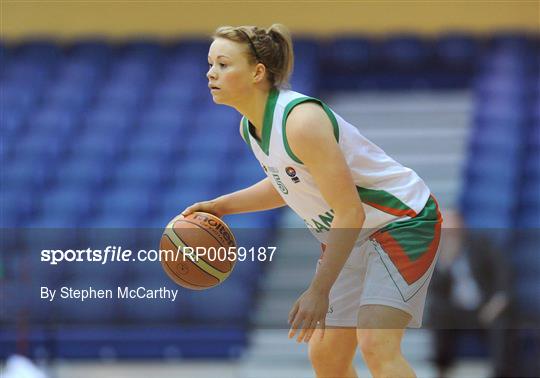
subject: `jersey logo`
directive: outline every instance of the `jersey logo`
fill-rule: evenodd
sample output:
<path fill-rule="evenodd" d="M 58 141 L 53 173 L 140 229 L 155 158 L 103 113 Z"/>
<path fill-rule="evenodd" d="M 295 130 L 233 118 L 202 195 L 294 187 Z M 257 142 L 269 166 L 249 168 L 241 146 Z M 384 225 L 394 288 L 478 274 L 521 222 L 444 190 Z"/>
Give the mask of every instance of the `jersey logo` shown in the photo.
<path fill-rule="evenodd" d="M 294 183 L 296 183 L 300 182 L 300 179 L 296 176 L 296 172 L 294 168 L 289 166 L 290 167 L 286 167 L 285 170 L 287 174 L 291 179 Z"/>
<path fill-rule="evenodd" d="M 270 172 L 276 184 L 283 194 L 288 194 L 288 190 L 287 188 L 281 180 L 281 179 L 278 173 L 279 173 L 279 170 L 277 168 L 269 166 L 268 169 Z"/>
<path fill-rule="evenodd" d="M 304 220 L 304 221 L 309 228 L 314 230 L 317 234 L 326 231 L 330 231 L 331 225 L 334 218 L 334 211 L 335 210 L 331 209 L 323 214 L 318 214 L 318 219 Z"/>

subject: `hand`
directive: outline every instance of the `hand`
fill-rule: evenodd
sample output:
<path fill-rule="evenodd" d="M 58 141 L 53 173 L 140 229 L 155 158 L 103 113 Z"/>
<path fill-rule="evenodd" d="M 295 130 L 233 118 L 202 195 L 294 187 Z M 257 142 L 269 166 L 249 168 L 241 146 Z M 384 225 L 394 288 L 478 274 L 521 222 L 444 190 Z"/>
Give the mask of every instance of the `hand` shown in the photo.
<path fill-rule="evenodd" d="M 289 332 L 289 338 L 293 337 L 302 323 L 302 326 L 300 332 L 297 338 L 297 342 L 309 342 L 315 328 L 321 328 L 321 339 L 324 337 L 325 321 L 329 305 L 329 301 L 328 294 L 316 291 L 310 288 L 304 292 L 294 304 L 289 314 L 289 324 L 291 324 L 291 328 Z"/>
<path fill-rule="evenodd" d="M 187 216 L 192 213 L 197 211 L 209 213 L 221 218 L 224 214 L 219 210 L 217 203 L 214 199 L 210 201 L 204 201 L 195 203 L 188 207 L 183 211 L 180 215 Z"/>

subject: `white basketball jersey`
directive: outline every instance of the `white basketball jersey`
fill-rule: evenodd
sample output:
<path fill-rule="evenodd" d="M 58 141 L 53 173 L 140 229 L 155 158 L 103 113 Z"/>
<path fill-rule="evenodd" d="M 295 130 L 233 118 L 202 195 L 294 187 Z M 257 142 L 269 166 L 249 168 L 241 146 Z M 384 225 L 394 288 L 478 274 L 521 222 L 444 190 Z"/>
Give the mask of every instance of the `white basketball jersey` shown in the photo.
<path fill-rule="evenodd" d="M 265 110 L 261 141 L 255 139 L 253 127 L 245 117 L 242 120 L 242 134 L 245 141 L 251 148 L 272 183 L 289 207 L 299 215 L 320 242 L 325 243 L 335 213 L 324 199 L 311 175 L 299 158 L 295 156 L 288 143 L 285 131 L 287 117 L 294 106 L 307 101 L 314 101 L 320 104 L 328 116 L 333 126 L 334 135 L 349 167 L 363 205 L 366 216 L 362 231 L 358 240 L 363 240 L 378 229 L 397 219 L 413 218 L 423 209 L 430 195 L 430 191 L 422 179 L 412 170 L 401 165 L 387 155 L 377 146 L 361 135 L 357 128 L 348 123 L 319 100 L 288 90 L 275 90 L 270 91 Z"/>

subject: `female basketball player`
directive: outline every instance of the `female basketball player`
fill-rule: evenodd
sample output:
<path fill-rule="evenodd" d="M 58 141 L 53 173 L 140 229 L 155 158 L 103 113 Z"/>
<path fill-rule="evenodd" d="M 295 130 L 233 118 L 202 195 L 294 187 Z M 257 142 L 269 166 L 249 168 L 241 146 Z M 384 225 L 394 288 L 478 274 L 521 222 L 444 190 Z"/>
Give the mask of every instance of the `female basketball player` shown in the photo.
<path fill-rule="evenodd" d="M 401 354 L 400 345 L 406 326 L 420 327 L 426 293 L 435 262 L 442 220 L 435 201 L 425 183 L 411 170 L 397 163 L 319 100 L 286 89 L 293 65 L 293 50 L 289 33 L 283 25 L 273 25 L 267 29 L 248 26 L 217 28 L 209 52 L 208 85 L 215 103 L 231 106 L 241 113 L 240 134 L 266 172 L 267 178 L 248 188 L 188 207 L 182 214 L 205 210 L 218 216 L 270 209 L 288 205 L 300 216 L 323 245 L 323 253 L 310 286 L 294 304 L 289 315 L 290 339 L 298 332 L 297 340 L 309 342 L 309 356 L 317 376 L 357 376 L 352 364 L 357 345 L 371 373 L 377 377 L 413 377 L 415 373 Z"/>

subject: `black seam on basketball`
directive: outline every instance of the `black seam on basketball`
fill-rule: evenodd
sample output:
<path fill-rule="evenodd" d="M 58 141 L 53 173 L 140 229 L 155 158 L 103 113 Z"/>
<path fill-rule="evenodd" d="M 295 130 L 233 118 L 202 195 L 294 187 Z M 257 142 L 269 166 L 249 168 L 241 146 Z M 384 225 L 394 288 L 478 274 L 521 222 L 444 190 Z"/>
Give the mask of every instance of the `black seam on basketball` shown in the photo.
<path fill-rule="evenodd" d="M 233 240 L 235 246 L 237 245 L 235 236 L 234 235 L 234 234 L 228 225 L 218 217 L 210 213 L 203 213 L 213 218 L 218 221 L 224 226 L 231 236 Z"/>
<path fill-rule="evenodd" d="M 212 261 L 210 260 L 207 261 L 205 258 L 201 257 L 200 257 L 205 263 L 209 265 L 213 268 L 217 270 L 222 273 L 229 273 L 231 270 L 231 267 L 229 267 L 230 269 L 225 271 L 223 271 L 211 264 Z M 178 238 L 186 247 L 190 247 L 182 238 L 182 237 L 175 232 L 174 225 L 173 224 L 172 230 L 173 228 L 173 231 Z M 203 230 L 205 230 L 201 227 L 198 227 Z M 225 247 L 220 244 L 223 248 L 227 248 Z M 216 277 L 208 272 L 206 272 L 213 276 Z M 219 281 L 219 279 L 217 276 L 216 279 L 217 277 Z"/>
<path fill-rule="evenodd" d="M 176 222 L 186 222 L 195 225 L 206 232 L 211 236 L 217 241 L 219 245 L 225 248 L 226 246 L 221 244 L 219 240 L 213 235 L 208 231 L 196 223 L 189 221 L 185 219 L 180 219 Z M 174 223 L 173 225 L 173 230 L 175 233 L 176 234 L 174 227 Z"/>
<path fill-rule="evenodd" d="M 199 285 L 192 283 L 184 278 L 183 278 L 176 273 L 171 267 L 168 262 L 165 262 L 167 266 L 175 276 L 185 282 L 195 286 L 202 287 L 208 287 L 210 286 L 205 286 Z M 197 265 L 192 262 L 191 261 L 192 264 L 205 273 L 214 278 L 218 281 L 216 284 L 221 282 L 218 278 L 207 272 L 206 272 L 198 267 Z"/>
<path fill-rule="evenodd" d="M 184 262 L 188 261 L 194 266 L 204 273 L 218 280 L 218 283 L 222 281 L 217 277 L 209 272 L 205 271 L 192 261 L 190 260 L 183 259 Z M 164 235 L 174 246 L 178 248 L 168 235 Z M 187 244 L 182 240 L 180 236 L 176 235 L 185 246 Z M 170 269 L 174 272 L 174 270 L 168 265 L 168 261 L 166 259 L 165 262 L 169 268 Z M 184 281 L 189 283 L 190 282 L 184 279 Z M 178 276 L 175 272 L 175 276 L 177 276 L 178 278 Z M 170 261 L 173 262 L 178 262 L 176 261 Z M 174 231 L 174 226 L 173 228 L 173 233 Z M 224 273 L 228 273 L 226 272 L 221 272 Z M 200 285 L 195 285 L 198 286 Z M 203 287 L 205 286 L 200 286 Z"/>

